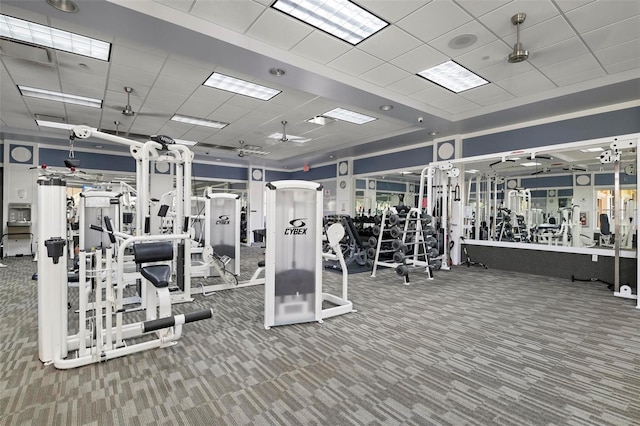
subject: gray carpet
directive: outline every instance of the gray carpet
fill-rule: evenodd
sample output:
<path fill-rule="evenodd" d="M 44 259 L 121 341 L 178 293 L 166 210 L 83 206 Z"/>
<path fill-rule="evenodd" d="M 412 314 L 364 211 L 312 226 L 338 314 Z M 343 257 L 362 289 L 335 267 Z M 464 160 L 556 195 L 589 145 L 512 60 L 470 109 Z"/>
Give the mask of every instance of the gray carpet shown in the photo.
<path fill-rule="evenodd" d="M 185 326 L 180 344 L 67 371 L 58 371 L 52 366 L 44 366 L 38 361 L 36 284 L 30 278 L 37 265 L 28 258 L 12 258 L 3 260 L 10 267 L 0 270 L 0 425 L 29 424 L 91 424 L 298 425 L 640 425 L 640 312 L 633 301 L 614 298 L 604 285 L 477 268 L 456 267 L 450 272 L 436 272 L 434 281 L 426 281 L 420 273 L 412 273 L 409 287 L 391 269 L 379 270 L 375 279 L 364 273 L 350 275 L 350 296 L 359 312 L 325 320 L 324 324 L 304 324 L 263 329 L 263 286 L 224 291 L 208 297 L 196 296 L 196 302 L 174 306 L 175 313 L 213 307 L 214 318 Z M 243 248 L 243 277 L 248 279 L 263 248 Z M 341 275 L 324 272 L 325 288 L 336 293 Z"/>

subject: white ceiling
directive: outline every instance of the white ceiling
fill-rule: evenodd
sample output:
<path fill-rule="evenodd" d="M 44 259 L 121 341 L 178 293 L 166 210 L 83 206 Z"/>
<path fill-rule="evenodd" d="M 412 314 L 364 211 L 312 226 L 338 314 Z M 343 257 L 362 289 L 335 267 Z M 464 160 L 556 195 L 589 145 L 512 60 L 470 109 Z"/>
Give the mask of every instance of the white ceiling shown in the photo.
<path fill-rule="evenodd" d="M 115 131 L 114 121 L 122 122 L 118 130 L 135 134 L 165 134 L 174 138 L 199 141 L 194 150 L 198 156 L 292 168 L 329 161 L 331 156 L 359 155 L 432 140 L 431 132 L 438 132 L 438 138 L 617 103 L 640 99 L 640 1 L 634 0 L 389 0 L 357 0 L 359 4 L 392 24 L 355 47 L 272 9 L 270 0 L 75 0 L 81 10 L 74 14 L 59 13 L 43 0 L 19 1 L 2 0 L 0 13 L 102 39 L 113 44 L 109 63 L 59 51 L 21 48 L 16 55 L 6 41 L 2 42 L 0 78 L 0 124 L 5 135 L 21 134 L 39 141 L 52 135 L 65 144 L 66 132 L 37 129 L 34 114 L 61 117 L 66 121 Z M 491 83 L 456 95 L 419 77 L 415 73 L 452 58 Z M 202 86 L 213 70 L 282 90 L 281 94 L 266 102 Z M 21 97 L 17 84 L 105 99 L 101 110 Z M 339 106 L 376 117 L 376 121 L 361 126 L 337 121 L 320 127 L 305 120 Z M 520 11 L 528 15 L 521 29 L 521 40 L 530 53 L 528 61 L 511 65 L 505 60 L 517 38 L 510 17 Z M 231 123 L 221 130 L 168 121 L 176 113 Z M 214 147 L 237 147 L 239 139 L 270 153 L 267 157 L 237 157 L 235 153 Z M 271 141 L 266 136 L 282 130 L 282 120 L 287 120 L 287 134 L 313 139 L 305 144 Z M 135 88 L 130 101 L 136 116 L 127 118 L 120 113 L 126 103 L 125 85 Z M 478 41 L 466 47 L 450 43 L 455 37 L 471 33 Z M 275 66 L 288 72 L 282 77 L 274 77 L 267 71 Z M 386 113 L 378 107 L 389 104 L 395 107 Z"/>

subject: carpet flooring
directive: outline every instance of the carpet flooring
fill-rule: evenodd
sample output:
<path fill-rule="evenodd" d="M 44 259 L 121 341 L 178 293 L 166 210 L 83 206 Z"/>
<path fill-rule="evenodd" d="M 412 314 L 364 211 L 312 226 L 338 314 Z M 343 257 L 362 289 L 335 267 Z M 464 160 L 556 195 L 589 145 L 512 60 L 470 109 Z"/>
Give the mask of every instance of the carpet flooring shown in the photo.
<path fill-rule="evenodd" d="M 37 284 L 30 279 L 37 265 L 28 258 L 7 258 L 0 275 L 0 425 L 519 425 L 640 425 L 640 311 L 635 308 L 635 301 L 615 298 L 604 284 L 579 282 L 489 269 L 458 267 L 435 273 L 435 280 L 426 280 L 421 272 L 411 273 L 411 285 L 405 286 L 392 269 L 378 270 L 376 279 L 365 273 L 349 275 L 349 297 L 358 311 L 322 322 L 263 329 L 263 286 L 224 290 L 207 297 L 195 296 L 195 302 L 173 306 L 176 313 L 213 307 L 214 318 L 185 325 L 179 344 L 63 372 L 38 361 L 37 324 Z M 242 280 L 250 277 L 265 249 L 243 246 Z M 324 272 L 324 291 L 339 293 L 340 274 Z"/>

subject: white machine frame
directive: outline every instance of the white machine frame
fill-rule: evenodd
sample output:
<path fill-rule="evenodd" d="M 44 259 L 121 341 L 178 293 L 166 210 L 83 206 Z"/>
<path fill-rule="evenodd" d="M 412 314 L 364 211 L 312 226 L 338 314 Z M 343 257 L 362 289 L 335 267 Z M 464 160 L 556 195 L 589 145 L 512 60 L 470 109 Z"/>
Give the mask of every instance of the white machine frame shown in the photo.
<path fill-rule="evenodd" d="M 347 299 L 347 269 L 339 245 L 339 230 L 334 227 L 328 237 L 334 253 L 328 253 L 324 258 L 340 261 L 343 271 L 343 287 L 342 296 L 335 296 L 322 292 L 322 218 L 323 198 L 322 185 L 318 183 L 298 180 L 270 182 L 266 186 L 267 232 L 265 264 L 265 299 L 264 326 L 267 330 L 274 326 L 316 321 L 322 323 L 324 319 L 354 311 L 352 302 Z M 303 294 L 298 293 L 288 296 L 276 296 L 276 263 L 283 260 L 293 263 L 302 259 L 308 265 L 313 265 L 313 270 L 308 270 L 314 278 L 313 301 L 313 310 L 299 315 L 297 309 L 306 304 Z M 280 191 L 289 191 L 302 202 L 298 205 L 286 205 L 278 197 Z M 322 310 L 322 301 L 327 301 L 337 306 Z M 276 304 L 276 298 L 281 299 Z"/>

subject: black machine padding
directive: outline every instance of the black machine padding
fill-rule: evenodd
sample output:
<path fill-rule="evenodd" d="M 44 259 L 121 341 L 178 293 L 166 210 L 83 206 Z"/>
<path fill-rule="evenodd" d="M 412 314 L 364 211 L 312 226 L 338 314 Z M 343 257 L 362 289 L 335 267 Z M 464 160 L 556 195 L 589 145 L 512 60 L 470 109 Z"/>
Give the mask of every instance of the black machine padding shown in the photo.
<path fill-rule="evenodd" d="M 134 260 L 136 264 L 151 262 L 173 260 L 173 246 L 171 242 L 163 242 L 140 243 L 133 245 L 134 256 Z"/>
<path fill-rule="evenodd" d="M 161 288 L 168 287 L 168 281 L 171 273 L 169 265 L 152 265 L 143 267 L 140 271 L 141 275 L 154 285 L 157 288 Z"/>

